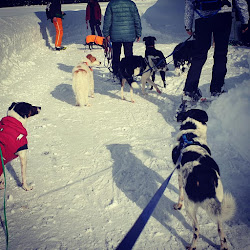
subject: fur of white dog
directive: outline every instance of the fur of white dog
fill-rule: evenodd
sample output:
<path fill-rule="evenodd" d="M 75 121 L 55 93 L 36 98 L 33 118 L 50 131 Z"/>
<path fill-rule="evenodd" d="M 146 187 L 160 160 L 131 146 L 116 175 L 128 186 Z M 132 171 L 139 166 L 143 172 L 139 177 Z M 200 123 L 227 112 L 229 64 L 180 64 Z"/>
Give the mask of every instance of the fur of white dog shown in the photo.
<path fill-rule="evenodd" d="M 90 54 L 88 54 L 85 59 L 76 66 L 73 69 L 72 73 L 73 81 L 72 85 L 73 91 L 75 95 L 76 101 L 76 106 L 90 106 L 88 99 L 89 93 L 92 98 L 94 97 L 94 79 L 92 66 L 97 66 L 101 64 L 95 57 Z"/>
<path fill-rule="evenodd" d="M 220 239 L 221 249 L 228 249 L 226 238 L 223 229 L 222 223 L 232 218 L 236 208 L 235 201 L 231 194 L 224 192 L 222 182 L 220 176 L 220 171 L 218 166 L 211 156 L 210 150 L 207 144 L 207 125 L 208 117 L 205 111 L 197 109 L 192 109 L 178 114 L 177 121 L 182 122 L 177 139 L 178 143 L 174 148 L 172 152 L 172 159 L 178 170 L 179 194 L 179 202 L 173 207 L 176 209 L 181 209 L 184 201 L 185 209 L 193 224 L 193 237 L 191 245 L 188 249 L 194 250 L 196 247 L 197 241 L 199 237 L 199 227 L 196 215 L 199 207 L 203 208 L 211 218 L 217 222 L 218 232 Z"/>

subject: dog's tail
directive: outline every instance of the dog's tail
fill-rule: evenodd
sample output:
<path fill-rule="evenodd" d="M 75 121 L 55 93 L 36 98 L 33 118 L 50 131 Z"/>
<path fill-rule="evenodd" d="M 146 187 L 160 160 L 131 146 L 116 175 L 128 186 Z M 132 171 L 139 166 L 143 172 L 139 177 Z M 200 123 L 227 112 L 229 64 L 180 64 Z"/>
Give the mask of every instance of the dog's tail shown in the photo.
<path fill-rule="evenodd" d="M 236 205 L 234 197 L 229 193 L 224 193 L 222 202 L 221 202 L 217 199 L 210 199 L 203 205 L 205 205 L 205 209 L 212 218 L 213 219 L 216 221 L 218 221 L 222 222 L 230 220 L 234 215 L 236 210 Z"/>

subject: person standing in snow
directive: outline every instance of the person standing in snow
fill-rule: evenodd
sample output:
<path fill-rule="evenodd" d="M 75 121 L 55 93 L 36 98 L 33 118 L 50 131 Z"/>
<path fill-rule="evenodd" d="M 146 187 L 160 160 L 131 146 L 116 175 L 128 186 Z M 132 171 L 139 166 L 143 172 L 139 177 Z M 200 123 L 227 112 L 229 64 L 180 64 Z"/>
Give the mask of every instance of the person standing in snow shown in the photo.
<path fill-rule="evenodd" d="M 210 88 L 211 96 L 218 96 L 223 92 L 222 88 L 224 84 L 224 81 L 227 70 L 226 66 L 227 62 L 228 43 L 231 30 L 232 18 L 232 0 L 224 0 L 223 3 L 224 4 L 218 12 L 213 10 L 197 10 L 194 6 L 194 0 L 185 0 L 185 15 L 184 19 L 185 27 L 188 35 L 193 35 L 192 29 L 193 25 L 193 21 L 195 21 L 195 46 L 192 59 L 191 66 L 189 70 L 185 84 L 183 96 L 183 101 L 196 101 L 200 99 L 202 95 L 200 90 L 198 88 L 199 81 L 203 65 L 206 61 L 208 51 L 211 46 L 212 35 L 213 35 L 215 48 L 214 49 L 214 63 L 212 71 L 212 76 Z M 247 4 L 245 0 L 235 0 L 235 3 L 240 15 L 242 24 L 242 32 L 246 32 L 249 17 Z"/>
<path fill-rule="evenodd" d="M 123 45 L 125 58 L 133 55 L 133 43 L 135 40 L 139 42 L 141 35 L 142 28 L 141 25 L 141 21 L 139 13 L 136 5 L 133 1 L 129 0 L 111 0 L 108 5 L 105 12 L 103 30 L 103 34 L 106 38 L 112 42 L 113 55 L 112 62 L 112 67 L 114 76 L 117 76 L 120 62 L 121 48 Z"/>
<path fill-rule="evenodd" d="M 61 0 L 52 0 L 51 7 L 50 5 L 51 13 L 51 17 L 56 30 L 55 47 L 56 50 L 61 51 L 59 50 L 63 50 L 66 48 L 61 46 L 63 34 L 63 30 L 62 21 L 64 15 L 65 15 L 61 10 Z"/>
<path fill-rule="evenodd" d="M 88 22 L 89 22 L 91 30 L 91 34 L 94 35 L 95 35 L 95 29 L 98 35 L 98 36 L 102 36 L 102 33 L 100 28 L 101 22 L 101 9 L 99 4 L 97 0 L 89 0 L 89 3 L 87 4 L 86 11 L 86 23 L 88 28 Z"/>

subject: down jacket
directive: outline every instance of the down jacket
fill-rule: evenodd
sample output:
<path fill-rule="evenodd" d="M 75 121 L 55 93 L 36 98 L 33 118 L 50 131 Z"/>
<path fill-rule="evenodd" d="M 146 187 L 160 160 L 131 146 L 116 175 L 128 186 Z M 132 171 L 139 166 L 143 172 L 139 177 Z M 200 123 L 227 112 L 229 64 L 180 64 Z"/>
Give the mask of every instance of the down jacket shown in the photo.
<path fill-rule="evenodd" d="M 110 36 L 112 42 L 134 42 L 136 38 L 141 37 L 141 20 L 136 5 L 133 1 L 129 0 L 111 0 L 107 6 L 104 18 L 103 33 L 104 37 Z"/>
<path fill-rule="evenodd" d="M 52 0 L 51 7 L 50 6 L 51 10 L 51 19 L 55 18 L 53 17 L 63 18 L 63 14 L 61 10 L 61 0 Z"/>
<path fill-rule="evenodd" d="M 28 148 L 27 143 L 28 145 L 27 138 L 27 131 L 23 126 L 21 122 L 14 118 L 9 116 L 2 118 L 0 122 L 0 145 L 2 152 L 4 160 L 4 164 L 8 163 L 9 162 L 17 157 L 16 153 L 19 151 L 23 150 Z M 0 164 L 0 175 L 3 173 L 2 164 Z"/>
<path fill-rule="evenodd" d="M 185 27 L 187 30 L 191 30 L 193 26 L 193 21 L 201 17 L 195 12 L 193 2 L 195 0 L 185 0 L 185 14 L 184 19 Z M 248 6 L 246 1 L 244 0 L 235 0 L 235 6 L 239 12 L 240 16 L 241 23 L 243 24 L 247 24 L 249 19 Z M 231 3 L 231 7 L 229 7 L 226 5 L 224 5 L 218 13 L 232 12 L 232 0 L 227 0 Z M 202 16 L 206 16 L 210 15 L 214 13 L 214 11 L 198 11 L 200 12 Z"/>

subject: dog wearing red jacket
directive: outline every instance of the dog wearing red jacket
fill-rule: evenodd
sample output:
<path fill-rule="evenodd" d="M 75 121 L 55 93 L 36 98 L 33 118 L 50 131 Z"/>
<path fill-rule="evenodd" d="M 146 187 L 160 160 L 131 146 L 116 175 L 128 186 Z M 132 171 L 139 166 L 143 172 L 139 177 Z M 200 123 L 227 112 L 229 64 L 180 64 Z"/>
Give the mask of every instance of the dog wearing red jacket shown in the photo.
<path fill-rule="evenodd" d="M 32 189 L 32 187 L 27 185 L 26 175 L 27 161 L 27 151 L 28 147 L 27 134 L 26 126 L 28 118 L 35 115 L 39 113 L 41 109 L 41 107 L 32 106 L 31 104 L 23 102 L 19 102 L 17 103 L 13 102 L 9 108 L 6 117 L 2 118 L 0 122 L 0 146 L 2 154 L 4 165 L 5 165 L 12 160 L 18 157 L 20 158 L 21 168 L 22 182 L 22 186 L 24 190 L 28 191 Z M 2 162 L 1 160 L 0 169 L 0 189 L 4 189 L 4 179 Z"/>

